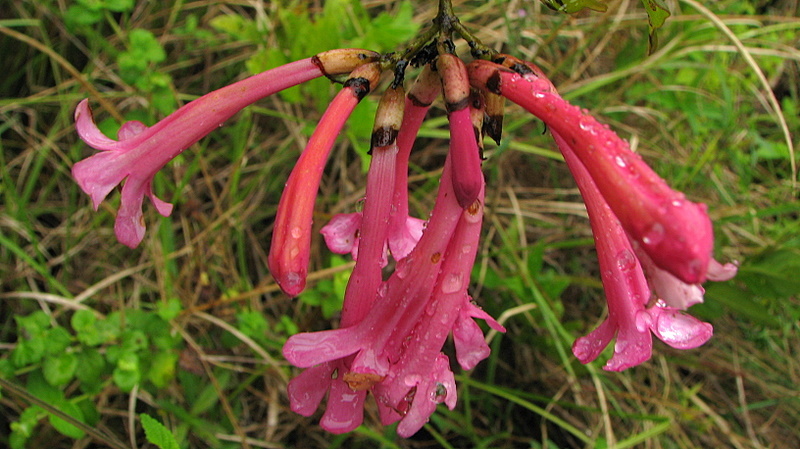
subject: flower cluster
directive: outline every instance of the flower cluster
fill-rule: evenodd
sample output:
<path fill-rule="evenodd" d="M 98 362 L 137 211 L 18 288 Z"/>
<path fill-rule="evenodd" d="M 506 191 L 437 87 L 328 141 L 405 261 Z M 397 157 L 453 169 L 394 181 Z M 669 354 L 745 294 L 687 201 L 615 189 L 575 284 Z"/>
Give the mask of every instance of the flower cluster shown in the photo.
<path fill-rule="evenodd" d="M 605 369 L 623 370 L 650 358 L 653 334 L 673 348 L 694 348 L 709 339 L 713 329 L 683 311 L 703 299 L 702 281 L 732 278 L 737 267 L 717 263 L 712 257 L 713 235 L 705 205 L 693 203 L 666 185 L 617 135 L 580 109 L 566 102 L 536 66 L 507 55 L 484 54 L 467 64 L 452 52 L 452 43 L 438 41 L 404 61 L 358 49 L 334 50 L 262 73 L 201 97 L 150 128 L 136 122 L 124 124 L 116 141 L 104 137 L 95 126 L 85 99 L 75 112 L 79 136 L 93 147 L 104 151 L 74 165 L 73 174 L 96 207 L 117 184 L 125 181 L 115 228 L 119 241 L 134 248 L 141 242 L 145 230 L 141 208 L 144 195 L 150 196 L 160 214 L 169 215 L 173 206 L 153 196 L 150 180 L 167 162 L 251 102 L 320 75 L 343 80 L 343 88 L 330 103 L 288 179 L 278 207 L 268 261 L 270 270 L 283 291 L 294 297 L 305 288 L 310 253 L 313 211 L 321 177 L 335 139 L 358 102 L 378 85 L 384 72 L 394 70 L 395 79 L 380 100 L 371 139 L 371 161 L 366 180 L 366 193 L 361 212 L 337 215 L 321 229 L 328 247 L 336 253 L 351 253 L 356 263 L 346 289 L 339 329 L 292 335 L 282 350 L 290 364 L 306 369 L 289 383 L 288 392 L 292 410 L 309 417 L 327 396 L 321 427 L 339 434 L 360 426 L 367 392 L 373 393 L 384 425 L 399 421 L 397 433 L 407 437 L 418 431 L 441 402 L 453 409 L 458 398 L 450 360 L 441 350 L 448 336 L 453 336 L 457 365 L 469 370 L 490 354 L 477 318 L 501 332 L 505 329 L 473 303 L 467 289 L 478 246 L 484 207 L 485 182 L 481 171 L 483 135 L 500 140 L 504 100 L 510 100 L 546 122 L 583 195 L 595 239 L 609 310 L 608 318 L 594 331 L 576 341 L 572 351 L 581 362 L 593 361 L 616 336 L 615 352 Z M 408 161 L 417 133 L 433 101 L 442 96 L 450 125 L 450 143 L 434 207 L 427 221 L 408 216 Z M 403 74 L 408 62 L 421 69 L 407 95 L 403 88 Z M 391 259 L 394 268 L 387 277 L 385 273 Z"/>

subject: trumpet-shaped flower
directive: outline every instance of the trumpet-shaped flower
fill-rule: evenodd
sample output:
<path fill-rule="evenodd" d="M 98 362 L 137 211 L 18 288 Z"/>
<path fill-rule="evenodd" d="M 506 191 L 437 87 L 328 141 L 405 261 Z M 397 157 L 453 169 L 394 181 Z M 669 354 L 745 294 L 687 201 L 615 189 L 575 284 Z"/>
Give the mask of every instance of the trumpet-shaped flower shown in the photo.
<path fill-rule="evenodd" d="M 583 164 L 626 231 L 651 258 L 656 265 L 688 283 L 695 284 L 705 280 L 710 262 L 713 239 L 711 224 L 705 205 L 688 201 L 682 193 L 673 190 L 656 174 L 615 133 L 583 111 L 567 102 L 553 91 L 552 83 L 538 76 L 526 76 L 488 61 L 476 60 L 469 65 L 470 78 L 474 86 L 505 96 L 542 120 L 568 143 Z"/>
<path fill-rule="evenodd" d="M 585 202 L 595 240 L 602 279 L 609 311 L 608 317 L 601 325 L 586 336 L 577 339 L 573 346 L 573 353 L 583 364 L 595 360 L 616 334 L 614 354 L 603 368 L 607 370 L 620 371 L 644 362 L 651 357 L 652 347 L 651 332 L 664 342 L 677 349 L 691 349 L 703 344 L 712 336 L 713 328 L 709 323 L 704 323 L 681 311 L 691 305 L 702 301 L 703 290 L 699 284 L 687 284 L 654 265 L 646 252 L 634 249 L 636 242 L 631 239 L 613 212 L 586 169 L 566 141 L 554 130 L 554 137 L 577 183 Z"/>
<path fill-rule="evenodd" d="M 379 82 L 380 70 L 377 64 L 373 63 L 358 67 L 345 82 L 345 88 L 338 93 L 324 114 L 289 177 L 279 203 L 268 260 L 270 271 L 284 292 L 292 296 L 299 294 L 305 287 L 309 259 L 313 211 L 319 186 L 324 168 L 335 140 L 343 126 L 357 104 Z"/>
<path fill-rule="evenodd" d="M 81 102 L 75 111 L 76 128 L 79 135 L 88 145 L 102 152 L 74 164 L 72 172 L 79 185 L 91 197 L 95 210 L 116 185 L 124 181 L 120 208 L 115 221 L 115 232 L 119 241 L 132 248 L 138 246 L 144 236 L 145 228 L 141 208 L 144 196 L 150 197 L 159 213 L 166 216 L 172 212 L 172 205 L 154 197 L 151 185 L 153 176 L 167 163 L 190 146 L 221 125 L 244 107 L 260 99 L 287 88 L 320 76 L 345 73 L 375 58 L 377 53 L 354 49 L 330 51 L 258 74 L 205 95 L 189 103 L 151 127 L 135 121 L 126 123 L 120 128 L 117 141 L 108 138 L 95 126 L 87 99 Z"/>

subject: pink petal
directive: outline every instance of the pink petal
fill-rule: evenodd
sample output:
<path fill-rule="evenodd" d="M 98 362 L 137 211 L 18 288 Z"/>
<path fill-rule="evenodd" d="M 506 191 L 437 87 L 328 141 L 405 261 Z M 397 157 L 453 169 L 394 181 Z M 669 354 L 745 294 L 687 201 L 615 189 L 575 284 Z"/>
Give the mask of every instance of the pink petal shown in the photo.
<path fill-rule="evenodd" d="M 81 139 L 94 148 L 98 150 L 109 150 L 116 146 L 117 142 L 104 135 L 97 127 L 94 121 L 91 109 L 88 103 L 88 99 L 83 99 L 76 108 L 74 116 L 76 124 L 76 129 Z"/>
<path fill-rule="evenodd" d="M 321 228 L 320 232 L 323 236 L 326 244 L 330 251 L 339 254 L 346 254 L 352 252 L 357 245 L 359 230 L 361 224 L 362 214 L 357 212 L 356 213 L 338 214 L 333 217 L 326 225 Z"/>
<path fill-rule="evenodd" d="M 652 339 L 649 329 L 640 330 L 626 326 L 620 326 L 614 348 L 614 354 L 602 369 L 609 371 L 622 371 L 626 369 L 640 364 L 650 359 L 652 352 Z"/>
<path fill-rule="evenodd" d="M 331 375 L 334 369 L 330 364 L 325 363 L 306 369 L 288 383 L 287 391 L 292 411 L 305 416 L 311 416 L 316 410 L 330 387 L 331 379 Z"/>
<path fill-rule="evenodd" d="M 129 172 L 126 167 L 120 165 L 117 160 L 121 154 L 117 151 L 104 151 L 74 164 L 72 170 L 72 174 L 76 181 L 83 191 L 89 195 L 92 201 L 94 209 L 97 210 L 100 204 L 110 192 L 128 176 Z"/>
<path fill-rule="evenodd" d="M 453 338 L 456 351 L 457 360 L 460 366 L 465 370 L 469 370 L 475 367 L 479 362 L 488 357 L 491 351 L 489 347 L 485 342 L 483 332 L 475 321 L 466 313 L 462 310 L 453 326 Z"/>
<path fill-rule="evenodd" d="M 283 346 L 283 355 L 292 365 L 303 368 L 338 359 L 351 355 L 360 350 L 370 342 L 364 342 L 363 336 L 353 327 L 344 328 L 324 331 L 300 333 L 291 336 Z"/>
<path fill-rule="evenodd" d="M 653 293 L 657 298 L 662 300 L 670 307 L 678 309 L 685 310 L 691 306 L 703 302 L 704 289 L 698 284 L 688 284 L 682 281 L 667 271 L 657 267 L 646 253 L 640 250 L 635 251 L 641 263 L 646 277 Z"/>
<path fill-rule="evenodd" d="M 122 125 L 118 131 L 118 137 L 119 141 L 123 141 L 135 137 L 149 128 L 146 125 L 139 121 L 128 121 Z"/>
<path fill-rule="evenodd" d="M 142 206 L 144 195 L 149 191 L 150 185 L 149 180 L 145 181 L 137 178 L 128 177 L 122 189 L 120 206 L 115 223 L 115 234 L 120 242 L 131 248 L 137 247 L 143 239 L 145 231 L 145 226 L 142 211 Z"/>
<path fill-rule="evenodd" d="M 173 209 L 173 204 L 164 201 L 155 196 L 155 195 L 152 191 L 152 185 L 148 193 L 148 197 L 150 198 L 159 214 L 166 217 L 170 215 Z"/>
<path fill-rule="evenodd" d="M 358 427 L 363 421 L 363 406 L 367 391 L 366 390 L 356 391 L 351 390 L 347 384 L 339 378 L 332 380 L 325 413 L 320 421 L 320 426 L 326 430 L 335 434 L 339 434 L 349 432 Z"/>
<path fill-rule="evenodd" d="M 723 265 L 714 259 L 712 258 L 709 262 L 707 278 L 712 281 L 726 281 L 732 279 L 736 274 L 738 270 L 738 262 L 727 263 Z"/>
<path fill-rule="evenodd" d="M 505 333 L 506 329 L 501 325 L 490 315 L 481 308 L 476 305 L 470 300 L 468 300 L 466 305 L 463 310 L 470 316 L 474 318 L 482 319 L 486 322 L 488 326 L 498 332 Z"/>
<path fill-rule="evenodd" d="M 407 217 L 405 221 L 404 225 L 399 226 L 399 229 L 391 229 L 388 239 L 388 243 L 392 256 L 396 260 L 400 260 L 408 256 L 419 241 L 421 237 L 426 224 L 425 220 L 412 217 Z"/>
<path fill-rule="evenodd" d="M 612 324 L 608 318 L 595 329 L 585 336 L 579 338 L 573 343 L 572 352 L 579 361 L 584 364 L 588 363 L 596 359 L 603 351 L 614 337 L 616 329 L 613 323 Z"/>
<path fill-rule="evenodd" d="M 698 347 L 707 342 L 713 334 L 713 327 L 710 323 L 703 322 L 688 314 L 673 309 L 656 306 L 647 311 L 656 316 L 652 328 L 653 333 L 661 340 L 676 349 L 690 349 Z"/>

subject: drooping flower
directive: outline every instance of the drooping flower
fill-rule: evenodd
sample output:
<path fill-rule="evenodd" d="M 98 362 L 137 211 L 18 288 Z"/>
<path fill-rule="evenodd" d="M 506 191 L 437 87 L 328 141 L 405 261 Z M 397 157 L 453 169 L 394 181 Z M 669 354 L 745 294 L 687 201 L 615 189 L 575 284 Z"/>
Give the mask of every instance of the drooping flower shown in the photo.
<path fill-rule="evenodd" d="M 142 215 L 142 204 L 144 196 L 150 197 L 160 214 L 167 216 L 172 212 L 172 205 L 159 199 L 153 194 L 151 184 L 153 176 L 167 163 L 187 148 L 218 127 L 244 107 L 260 99 L 287 88 L 320 76 L 347 73 L 356 67 L 375 59 L 377 53 L 355 49 L 344 49 L 327 52 L 258 74 L 205 95 L 189 103 L 151 127 L 135 121 L 126 123 L 120 128 L 117 141 L 107 138 L 95 125 L 87 100 L 82 100 L 75 111 L 76 128 L 79 135 L 87 144 L 101 152 L 75 164 L 72 169 L 73 175 L 80 186 L 91 197 L 95 210 L 116 185 L 124 181 L 120 208 L 115 221 L 115 232 L 119 241 L 134 249 L 144 237 L 145 227 Z"/>
<path fill-rule="evenodd" d="M 505 96 L 545 122 L 549 128 L 561 135 L 584 165 L 600 191 L 628 233 L 651 258 L 656 265 L 668 271 L 683 281 L 692 284 L 705 281 L 710 262 L 713 243 L 712 229 L 706 206 L 688 201 L 682 193 L 673 190 L 656 174 L 615 133 L 586 113 L 571 105 L 552 90 L 552 83 L 539 76 L 526 76 L 489 61 L 477 60 L 469 64 L 470 79 L 475 87 Z"/>
<path fill-rule="evenodd" d="M 407 256 L 399 261 L 392 275 L 376 289 L 358 288 L 369 285 L 369 277 L 354 272 L 347 290 L 340 329 L 312 333 L 296 334 L 289 339 L 284 347 L 284 355 L 292 365 L 310 368 L 301 375 L 303 380 L 291 386 L 291 397 L 306 397 L 300 393 L 303 388 L 315 388 L 307 397 L 320 400 L 325 393 L 319 390 L 330 388 L 325 415 L 339 405 L 340 399 L 330 400 L 336 394 L 352 395 L 363 390 L 372 390 L 378 401 L 383 421 L 389 423 L 403 418 L 397 432 L 407 436 L 417 431 L 427 419 L 437 403 L 445 402 L 452 407 L 455 403 L 455 386 L 445 356 L 440 353 L 447 334 L 458 332 L 459 346 L 464 353 L 464 364 L 472 364 L 489 353 L 476 341 L 475 328 L 464 321 L 473 317 L 489 318 L 470 303 L 466 292 L 469 276 L 477 249 L 482 213 L 482 187 L 473 205 L 466 209 L 459 205 L 453 188 L 451 159 L 448 155 L 440 183 L 440 188 L 431 218 L 419 242 Z M 322 372 L 334 373 L 336 377 L 315 386 L 306 380 Z M 386 238 L 380 231 L 361 235 L 361 239 Z M 332 429 L 324 417 L 320 425 L 331 431 L 338 431 L 344 428 Z M 368 193 L 365 202 L 365 215 L 371 199 L 368 177 Z M 367 301 L 371 306 L 366 314 L 358 318 Z M 360 422 L 360 414 L 347 420 L 355 425 Z M 350 388 L 334 391 L 333 386 L 342 383 Z M 360 250 L 356 268 L 367 256 Z M 363 299 L 364 291 L 372 293 L 372 302 Z M 350 301 L 355 301 L 357 306 L 347 307 Z M 373 228 L 365 223 L 364 232 Z M 302 409 L 309 411 L 308 400 Z"/>
<path fill-rule="evenodd" d="M 690 305 L 702 301 L 702 287 L 684 283 L 651 263 L 646 253 L 635 251 L 630 238 L 599 191 L 590 175 L 564 139 L 554 131 L 554 136 L 583 196 L 595 240 L 601 274 L 609 312 L 607 319 L 587 336 L 577 339 L 573 346 L 573 353 L 584 364 L 595 359 L 616 335 L 614 354 L 603 368 L 612 371 L 620 371 L 644 362 L 651 357 L 652 347 L 651 332 L 667 344 L 678 349 L 691 349 L 703 344 L 712 336 L 713 328 L 709 323 L 704 323 L 674 307 L 667 306 L 667 297 L 670 304 Z M 668 291 L 653 290 L 646 274 L 671 277 L 674 281 Z"/>
<path fill-rule="evenodd" d="M 471 80 L 475 86 L 507 97 L 544 121 L 553 135 L 583 195 L 595 239 L 601 274 L 609 310 L 608 318 L 595 330 L 574 342 L 573 353 L 584 363 L 594 360 L 616 336 L 615 352 L 604 368 L 619 371 L 650 359 L 652 348 L 651 332 L 671 346 L 682 349 L 694 348 L 706 342 L 713 332 L 710 324 L 702 322 L 681 311 L 702 300 L 703 290 L 699 283 L 706 279 L 727 280 L 736 273 L 734 264 L 721 265 L 710 256 L 713 240 L 710 221 L 705 205 L 688 202 L 682 193 L 672 190 L 614 133 L 587 114 L 562 99 L 551 82 L 532 64 L 504 55 L 495 62 L 475 61 L 469 66 Z"/>
<path fill-rule="evenodd" d="M 309 260 L 313 210 L 323 171 L 332 147 L 346 121 L 359 101 L 373 89 L 379 80 L 381 72 L 378 63 L 371 63 L 359 67 L 353 71 L 341 90 L 332 101 L 324 114 L 292 171 L 283 191 L 276 216 L 268 260 L 270 271 L 284 292 L 292 296 L 299 294 L 305 287 Z"/>

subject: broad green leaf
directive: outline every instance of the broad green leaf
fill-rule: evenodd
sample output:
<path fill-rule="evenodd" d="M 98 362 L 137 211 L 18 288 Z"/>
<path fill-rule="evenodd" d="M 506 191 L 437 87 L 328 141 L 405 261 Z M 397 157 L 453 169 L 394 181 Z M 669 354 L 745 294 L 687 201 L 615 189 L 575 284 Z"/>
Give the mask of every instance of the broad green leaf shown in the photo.
<path fill-rule="evenodd" d="M 52 386 L 59 387 L 63 386 L 69 382 L 75 375 L 78 363 L 78 359 L 73 353 L 64 353 L 53 355 L 45 359 L 42 366 L 42 371 L 47 382 Z"/>
<path fill-rule="evenodd" d="M 173 434 L 160 422 L 146 414 L 143 413 L 139 415 L 141 423 L 145 433 L 145 436 L 148 441 L 161 449 L 179 449 L 179 446 Z"/>

